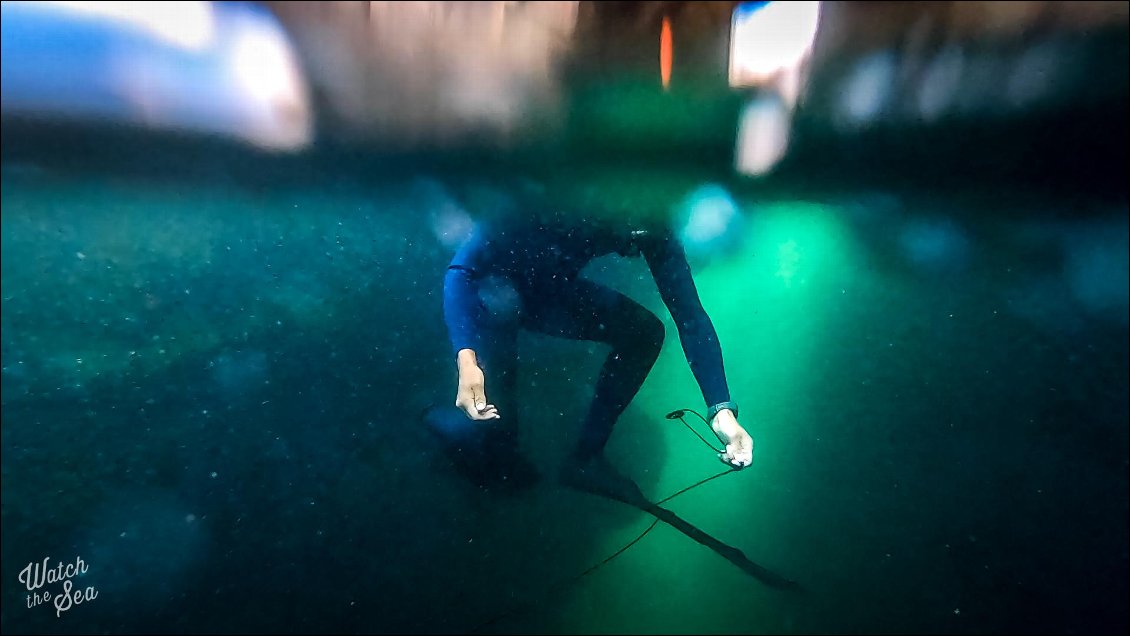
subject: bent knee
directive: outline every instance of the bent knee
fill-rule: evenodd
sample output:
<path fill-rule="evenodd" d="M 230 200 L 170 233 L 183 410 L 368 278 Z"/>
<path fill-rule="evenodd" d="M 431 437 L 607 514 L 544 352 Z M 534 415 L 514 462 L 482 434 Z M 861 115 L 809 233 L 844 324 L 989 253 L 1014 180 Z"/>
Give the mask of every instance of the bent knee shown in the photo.
<path fill-rule="evenodd" d="M 653 359 L 657 358 L 664 342 L 665 334 L 665 327 L 661 320 L 649 312 L 630 322 L 613 345 L 616 350 L 624 354 L 639 358 Z"/>
<path fill-rule="evenodd" d="M 662 321 L 658 318 L 652 315 L 643 323 L 641 331 L 641 340 L 648 344 L 650 348 L 654 349 L 657 356 L 663 344 L 665 337 L 665 327 Z"/>

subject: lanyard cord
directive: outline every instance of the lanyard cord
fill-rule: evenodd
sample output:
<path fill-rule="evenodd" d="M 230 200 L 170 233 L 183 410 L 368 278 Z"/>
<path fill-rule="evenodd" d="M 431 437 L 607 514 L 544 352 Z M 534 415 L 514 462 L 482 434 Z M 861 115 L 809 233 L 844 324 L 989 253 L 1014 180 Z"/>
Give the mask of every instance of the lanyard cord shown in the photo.
<path fill-rule="evenodd" d="M 632 540 L 612 554 L 575 576 L 551 586 L 550 592 L 554 592 L 577 582 L 618 557 L 639 542 L 658 525 L 661 519 L 657 517 L 645 530 Z M 685 421 L 684 417 L 687 412 L 692 413 L 705 423 L 709 424 L 703 416 L 692 409 L 680 409 L 666 414 L 666 419 L 672 420 L 677 419 L 706 445 L 717 453 L 722 451 L 716 448 L 697 431 Z M 475 633 L 505 618 L 520 614 L 536 605 L 537 599 L 514 607 L 472 628 L 469 633 Z M 730 468 L 696 482 L 655 503 L 657 507 L 708 482 L 738 471 Z"/>

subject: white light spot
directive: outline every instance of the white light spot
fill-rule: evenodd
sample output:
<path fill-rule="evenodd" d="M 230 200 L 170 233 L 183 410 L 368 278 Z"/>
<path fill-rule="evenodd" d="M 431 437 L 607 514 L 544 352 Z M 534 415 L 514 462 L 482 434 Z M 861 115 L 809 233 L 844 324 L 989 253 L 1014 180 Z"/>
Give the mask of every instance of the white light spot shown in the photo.
<path fill-rule="evenodd" d="M 789 70 L 798 65 L 810 51 L 816 33 L 819 17 L 820 3 L 812 1 L 791 1 L 787 2 L 772 2 L 764 6 L 748 9 L 739 6 L 734 14 L 732 30 L 729 75 L 731 86 L 749 86 L 763 82 L 780 72 Z"/>
<path fill-rule="evenodd" d="M 959 46 L 949 46 L 936 56 L 926 71 L 919 84 L 917 98 L 919 113 L 924 121 L 933 122 L 946 113 L 955 102 L 964 67 L 964 54 Z"/>
<path fill-rule="evenodd" d="M 844 96 L 840 112 L 841 122 L 851 126 L 864 126 L 871 123 L 881 115 L 887 107 L 895 73 L 895 63 L 893 55 L 885 51 L 870 55 L 859 63 L 845 81 L 846 86 L 842 90 Z"/>
<path fill-rule="evenodd" d="M 744 109 L 739 123 L 737 155 L 737 171 L 753 176 L 763 175 L 771 170 L 781 159 L 787 150 L 790 133 L 790 116 L 789 111 L 781 100 L 773 98 L 762 98 L 750 102 Z"/>
<path fill-rule="evenodd" d="M 211 3 L 200 1 L 167 1 L 145 2 L 110 1 L 77 1 L 60 0 L 42 3 L 64 8 L 74 13 L 105 21 L 117 22 L 138 28 L 163 41 L 189 50 L 198 51 L 209 47 L 214 40 L 215 28 Z"/>

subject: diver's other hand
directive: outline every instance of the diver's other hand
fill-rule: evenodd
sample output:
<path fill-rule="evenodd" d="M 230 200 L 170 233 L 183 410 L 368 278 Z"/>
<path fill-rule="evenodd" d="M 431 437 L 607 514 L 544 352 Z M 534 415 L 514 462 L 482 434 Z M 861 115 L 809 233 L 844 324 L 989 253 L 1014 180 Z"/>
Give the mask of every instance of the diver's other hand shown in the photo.
<path fill-rule="evenodd" d="M 725 446 L 725 451 L 719 454 L 719 459 L 724 463 L 737 469 L 749 466 L 752 462 L 754 444 L 751 436 L 739 425 L 733 412 L 728 409 L 721 409 L 711 423 L 712 429 L 720 440 Z"/>
<path fill-rule="evenodd" d="M 479 420 L 500 419 L 496 406 L 487 402 L 485 391 L 485 377 L 480 367 L 474 363 L 460 363 L 459 368 L 459 380 L 455 406 L 463 410 L 470 419 Z"/>

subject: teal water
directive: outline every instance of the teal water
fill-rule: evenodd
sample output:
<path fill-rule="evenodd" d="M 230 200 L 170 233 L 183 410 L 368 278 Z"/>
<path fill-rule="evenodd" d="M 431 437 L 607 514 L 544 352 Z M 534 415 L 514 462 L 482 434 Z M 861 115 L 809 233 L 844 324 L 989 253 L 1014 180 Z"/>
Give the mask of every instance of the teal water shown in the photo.
<path fill-rule="evenodd" d="M 454 374 L 442 318 L 442 274 L 460 227 L 461 203 L 426 182 L 404 180 L 330 189 L 301 186 L 260 188 L 89 177 L 10 169 L 3 175 L 0 287 L 3 291 L 2 623 L 5 632 L 273 631 L 464 632 L 503 614 L 489 629 L 510 633 L 904 633 L 1119 632 L 1127 629 L 1127 210 L 1124 203 L 1022 199 L 997 193 L 733 192 L 743 221 L 730 248 L 695 259 L 696 282 L 722 342 L 730 386 L 757 445 L 754 465 L 672 500 L 670 509 L 763 565 L 802 582 L 804 595 L 771 590 L 664 524 L 615 560 L 573 584 L 560 586 L 636 537 L 652 520 L 624 506 L 563 490 L 551 480 L 575 434 L 603 356 L 599 346 L 522 335 L 520 423 L 523 449 L 538 461 L 545 483 L 516 498 L 484 494 L 461 482 L 416 426 L 416 413 L 429 402 L 454 398 Z M 588 272 L 652 308 L 669 326 L 663 355 L 613 436 L 608 452 L 656 500 L 723 468 L 708 450 L 664 414 L 676 408 L 703 408 L 671 323 L 642 262 L 608 258 Z M 90 566 L 80 582 L 99 596 L 58 616 L 50 605 L 29 606 L 18 573 L 29 563 L 78 557 Z M 670 191 L 693 179 L 632 173 L 633 189 Z M 597 197 L 617 197 L 615 172 L 598 183 Z"/>

